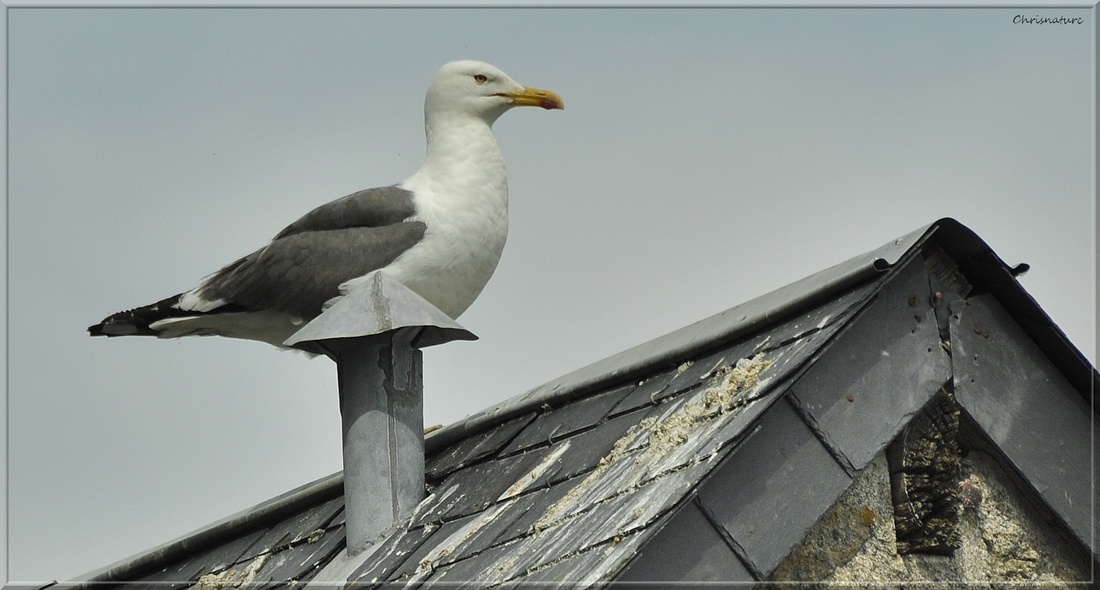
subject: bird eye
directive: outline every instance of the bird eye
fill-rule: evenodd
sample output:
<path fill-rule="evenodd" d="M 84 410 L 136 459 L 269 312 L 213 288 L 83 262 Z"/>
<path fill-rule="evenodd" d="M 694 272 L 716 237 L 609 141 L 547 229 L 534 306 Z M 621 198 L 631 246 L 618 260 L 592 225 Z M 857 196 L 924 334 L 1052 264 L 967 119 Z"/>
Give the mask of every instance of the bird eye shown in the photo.
<path fill-rule="evenodd" d="M 477 74 L 473 76 L 474 81 L 478 84 L 484 84 L 488 81 L 488 77 L 483 74 Z"/>

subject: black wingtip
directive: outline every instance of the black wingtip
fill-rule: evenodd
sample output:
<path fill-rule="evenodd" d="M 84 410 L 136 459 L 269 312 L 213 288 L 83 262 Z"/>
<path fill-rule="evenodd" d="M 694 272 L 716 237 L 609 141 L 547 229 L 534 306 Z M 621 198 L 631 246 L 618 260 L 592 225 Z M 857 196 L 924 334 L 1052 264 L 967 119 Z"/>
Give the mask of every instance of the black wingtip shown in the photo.
<path fill-rule="evenodd" d="M 136 318 L 124 317 L 119 317 L 128 312 L 122 312 L 105 320 L 99 324 L 88 327 L 88 334 L 93 337 L 100 336 L 111 337 L 141 335 L 155 336 L 157 333 L 148 327 L 150 322 L 143 323 L 139 320 L 135 321 Z"/>
<path fill-rule="evenodd" d="M 134 316 L 132 310 L 113 315 L 96 325 L 91 326 L 87 329 L 90 336 L 100 336 L 111 337 L 140 335 L 155 336 L 157 332 L 148 327 L 154 320 Z"/>
<path fill-rule="evenodd" d="M 98 324 L 88 327 L 89 336 L 104 336 L 108 337 L 129 336 L 157 336 L 161 334 L 149 326 L 164 319 L 249 311 L 245 307 L 233 304 L 222 305 L 213 310 L 206 312 L 184 311 L 179 308 L 178 304 L 182 294 L 178 294 L 152 304 L 113 314 L 104 319 Z"/>
<path fill-rule="evenodd" d="M 163 319 L 186 314 L 174 306 L 179 302 L 180 295 L 176 295 L 146 306 L 140 307 L 110 315 L 99 323 L 88 327 L 89 336 L 105 336 L 109 337 L 124 336 L 154 336 L 158 333 L 150 328 L 151 324 Z"/>

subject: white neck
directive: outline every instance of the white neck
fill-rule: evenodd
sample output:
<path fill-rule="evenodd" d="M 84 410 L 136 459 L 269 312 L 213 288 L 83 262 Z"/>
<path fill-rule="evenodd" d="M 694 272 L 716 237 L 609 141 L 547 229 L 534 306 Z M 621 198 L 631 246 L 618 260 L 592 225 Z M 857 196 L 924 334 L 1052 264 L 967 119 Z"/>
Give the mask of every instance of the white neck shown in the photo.
<path fill-rule="evenodd" d="M 456 193 L 473 194 L 485 192 L 498 193 L 503 189 L 506 200 L 506 177 L 503 159 L 490 125 L 479 119 L 465 117 L 448 119 L 439 117 L 427 118 L 425 126 L 427 145 L 426 159 L 420 170 L 410 179 L 430 184 L 433 188 L 443 185 L 450 186 Z"/>
<path fill-rule="evenodd" d="M 466 119 L 460 122 L 429 120 L 427 126 L 428 153 L 425 163 L 417 173 L 399 185 L 414 192 L 418 219 L 427 225 L 426 235 L 417 248 L 417 257 L 402 257 L 387 269 L 388 273 L 420 294 L 453 318 L 466 309 L 485 285 L 497 265 L 507 237 L 508 190 L 503 160 L 489 124 L 483 121 Z"/>

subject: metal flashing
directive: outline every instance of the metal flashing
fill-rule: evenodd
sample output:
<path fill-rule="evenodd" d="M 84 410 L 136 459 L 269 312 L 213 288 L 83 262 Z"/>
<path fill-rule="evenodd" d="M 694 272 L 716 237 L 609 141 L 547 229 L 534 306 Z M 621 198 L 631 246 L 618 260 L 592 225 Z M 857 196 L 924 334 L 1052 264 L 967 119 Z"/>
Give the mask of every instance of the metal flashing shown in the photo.
<path fill-rule="evenodd" d="M 1093 408 L 1097 410 L 1096 395 L 1100 385 L 1100 374 L 1043 310 L 1039 304 L 1017 281 L 1017 267 L 1011 267 L 995 254 L 991 247 L 974 232 L 957 221 L 947 218 L 936 222 L 933 227 L 937 243 L 958 265 L 960 271 L 974 287 L 977 294 L 991 293 L 1028 337 L 1034 341 L 1038 348 L 1065 377 L 1075 389 L 1088 399 Z"/>

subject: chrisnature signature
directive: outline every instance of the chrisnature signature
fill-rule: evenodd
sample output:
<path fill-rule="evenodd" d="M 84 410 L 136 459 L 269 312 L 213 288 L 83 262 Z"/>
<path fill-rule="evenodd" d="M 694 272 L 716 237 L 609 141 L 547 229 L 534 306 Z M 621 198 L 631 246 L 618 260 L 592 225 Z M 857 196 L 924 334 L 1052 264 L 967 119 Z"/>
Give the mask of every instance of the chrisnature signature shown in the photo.
<path fill-rule="evenodd" d="M 1042 17 L 1037 15 L 1033 17 L 1024 16 L 1023 14 L 1017 14 L 1013 19 L 1013 24 L 1031 24 L 1036 25 L 1053 24 L 1057 25 L 1074 24 L 1084 24 L 1084 17 L 1068 17 L 1064 16 L 1052 17 Z"/>

